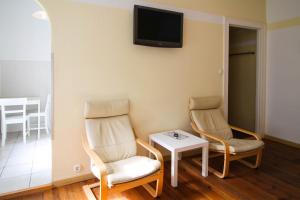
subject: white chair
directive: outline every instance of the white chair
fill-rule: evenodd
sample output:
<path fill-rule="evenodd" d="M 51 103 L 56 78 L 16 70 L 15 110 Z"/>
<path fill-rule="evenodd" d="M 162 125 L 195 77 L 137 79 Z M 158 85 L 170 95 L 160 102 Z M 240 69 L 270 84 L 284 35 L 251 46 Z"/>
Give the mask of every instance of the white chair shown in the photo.
<path fill-rule="evenodd" d="M 23 130 L 23 140 L 25 144 L 26 142 L 26 107 L 27 99 L 25 98 L 8 98 L 6 99 L 1 99 L 2 110 L 1 114 L 1 118 L 2 146 L 6 146 L 5 145 L 7 134 L 7 125 L 14 124 L 22 124 Z"/>
<path fill-rule="evenodd" d="M 36 130 L 39 128 L 35 125 L 34 127 L 31 120 L 33 119 L 31 118 L 38 118 L 40 115 L 40 119 L 43 118 L 44 118 L 44 123 L 42 127 L 41 125 L 39 129 L 45 129 L 47 134 L 49 134 L 49 122 L 50 108 L 50 104 L 51 98 L 50 94 L 48 94 L 45 108 L 44 112 L 40 112 L 30 113 L 27 115 L 27 127 L 28 135 L 30 135 L 30 131 L 32 130 Z M 38 130 L 38 140 L 40 137 L 40 133 Z"/>

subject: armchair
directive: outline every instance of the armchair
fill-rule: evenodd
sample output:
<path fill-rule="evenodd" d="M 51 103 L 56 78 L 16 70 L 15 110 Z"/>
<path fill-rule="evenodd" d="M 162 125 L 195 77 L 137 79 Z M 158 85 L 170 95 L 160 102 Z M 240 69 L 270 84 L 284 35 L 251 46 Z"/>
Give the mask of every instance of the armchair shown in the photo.
<path fill-rule="evenodd" d="M 218 155 L 224 155 L 224 161 L 223 172 L 220 172 L 210 166 L 209 169 L 212 173 L 221 178 L 225 178 L 229 172 L 229 165 L 230 161 L 237 160 L 249 167 L 254 168 L 258 168 L 261 162 L 262 152 L 264 146 L 263 142 L 257 134 L 240 128 L 228 125 L 218 108 L 220 105 L 221 99 L 218 97 L 199 97 L 197 98 L 190 98 L 189 109 L 190 110 L 191 124 L 192 128 L 204 138 L 210 141 L 209 147 L 211 151 L 218 153 Z M 254 138 L 255 139 L 241 139 L 233 138 L 232 130 L 238 131 L 238 132 L 246 134 Z M 256 156 L 255 165 L 249 162 L 241 159 L 252 156 Z"/>
<path fill-rule="evenodd" d="M 159 151 L 147 143 L 140 139 L 135 139 L 134 132 L 129 119 L 129 104 L 128 100 L 115 100 L 106 102 L 87 102 L 85 105 L 85 116 L 86 134 L 82 134 L 82 141 L 84 149 L 91 160 L 91 172 L 99 179 L 98 183 L 87 185 L 83 187 L 85 193 L 89 200 L 96 200 L 91 188 L 100 187 L 100 200 L 107 199 L 108 193 L 121 192 L 142 185 L 153 197 L 157 197 L 162 193 L 164 168 L 163 157 Z M 137 144 L 146 149 L 155 156 L 155 160 L 144 156 L 138 156 L 136 150 Z M 156 189 L 152 188 L 148 183 L 156 181 Z"/>

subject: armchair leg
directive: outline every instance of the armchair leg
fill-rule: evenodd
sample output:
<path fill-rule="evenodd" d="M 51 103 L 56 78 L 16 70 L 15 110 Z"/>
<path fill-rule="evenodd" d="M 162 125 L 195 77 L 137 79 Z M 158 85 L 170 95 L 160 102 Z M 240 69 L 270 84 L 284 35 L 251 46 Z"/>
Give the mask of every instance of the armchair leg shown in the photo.
<path fill-rule="evenodd" d="M 106 183 L 104 181 L 100 181 L 102 182 L 99 182 L 83 186 L 83 189 L 88 200 L 97 200 L 97 199 L 94 194 L 92 190 L 93 188 L 100 187 L 100 189 L 99 200 L 107 200 L 107 195 L 108 191 Z"/>
<path fill-rule="evenodd" d="M 108 194 L 108 192 L 112 193 L 114 192 L 118 193 L 141 185 L 149 192 L 151 196 L 155 198 L 161 195 L 163 186 L 163 178 L 164 172 L 165 171 L 161 170 L 154 174 L 150 175 L 147 177 L 141 179 L 135 180 L 130 183 L 131 182 L 125 183 L 121 183 L 116 185 L 111 188 L 108 188 L 106 178 L 102 178 L 99 182 L 83 186 L 83 190 L 88 200 L 107 200 Z M 92 190 L 92 189 L 97 187 L 100 187 L 100 191 L 99 198 L 97 199 L 94 194 Z M 155 188 L 151 187 L 148 183 L 156 181 L 156 186 Z"/>
<path fill-rule="evenodd" d="M 220 178 L 224 178 L 228 176 L 229 172 L 230 160 L 230 155 L 223 154 L 224 158 L 223 171 L 221 172 L 217 170 L 212 167 L 208 166 L 208 171 L 212 173 L 218 177 Z M 216 154 L 216 155 L 208 157 L 211 158 L 218 157 L 222 155 L 222 154 Z M 202 162 L 197 163 L 201 166 L 202 166 Z"/>
<path fill-rule="evenodd" d="M 224 156 L 224 160 L 223 173 L 223 177 L 221 178 L 224 178 L 228 176 L 229 171 L 229 167 L 230 159 L 229 160 L 230 155 L 229 154 L 225 154 Z"/>
<path fill-rule="evenodd" d="M 239 162 L 247 166 L 248 167 L 252 168 L 254 169 L 259 167 L 261 163 L 262 153 L 262 148 L 261 151 L 260 149 L 256 155 L 256 159 L 255 164 L 253 164 L 247 161 L 242 159 L 238 160 Z"/>
<path fill-rule="evenodd" d="M 262 155 L 263 149 L 262 149 L 258 152 L 256 160 L 256 168 L 260 166 L 261 164 Z"/>
<path fill-rule="evenodd" d="M 106 179 L 105 181 L 102 177 L 100 187 L 100 198 L 98 199 L 102 200 L 106 200 L 107 199 L 108 191 L 107 185 L 106 183 Z"/>
<path fill-rule="evenodd" d="M 164 171 L 160 172 L 159 178 L 156 181 L 156 188 L 154 191 L 153 187 L 152 187 L 148 184 L 144 184 L 143 187 L 148 191 L 151 196 L 155 198 L 160 196 L 162 192 L 163 186 L 163 172 Z"/>
<path fill-rule="evenodd" d="M 220 178 L 224 178 L 228 176 L 230 163 L 230 158 L 229 160 L 230 155 L 228 154 L 224 154 L 224 160 L 223 171 L 222 173 L 215 169 L 211 167 L 208 168 L 209 171 L 215 175 Z"/>
<path fill-rule="evenodd" d="M 161 195 L 163 188 L 163 181 L 164 177 L 162 176 L 164 176 L 163 169 L 162 171 L 158 180 L 157 179 L 156 188 L 156 197 L 159 197 Z"/>
<path fill-rule="evenodd" d="M 94 188 L 100 185 L 100 183 L 97 183 L 97 186 L 96 184 L 86 185 L 83 186 L 83 190 L 88 200 L 97 200 L 95 196 L 92 191 L 92 188 Z"/>

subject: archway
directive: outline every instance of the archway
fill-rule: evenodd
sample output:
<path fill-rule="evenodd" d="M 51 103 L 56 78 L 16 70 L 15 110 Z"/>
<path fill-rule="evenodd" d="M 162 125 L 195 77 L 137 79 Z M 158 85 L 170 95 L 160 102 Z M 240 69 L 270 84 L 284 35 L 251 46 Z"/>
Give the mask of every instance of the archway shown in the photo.
<path fill-rule="evenodd" d="M 0 3 L 0 19 L 1 33 L 0 42 L 1 46 L 0 55 L 0 101 L 1 113 L 5 113 L 5 115 L 1 114 L 1 125 L 0 170 L 0 194 L 9 193 L 44 185 L 51 184 L 52 180 L 52 151 L 51 146 L 52 114 L 52 67 L 51 44 L 51 25 L 46 12 L 40 4 L 40 3 L 34 0 L 2 0 Z M 5 119 L 16 116 L 7 114 L 6 110 L 17 108 L 17 111 L 21 105 L 25 110 L 20 123 L 6 124 Z M 20 102 L 19 99 L 25 99 L 24 104 L 15 104 L 10 102 Z M 4 103 L 9 101 L 12 107 L 10 107 Z"/>

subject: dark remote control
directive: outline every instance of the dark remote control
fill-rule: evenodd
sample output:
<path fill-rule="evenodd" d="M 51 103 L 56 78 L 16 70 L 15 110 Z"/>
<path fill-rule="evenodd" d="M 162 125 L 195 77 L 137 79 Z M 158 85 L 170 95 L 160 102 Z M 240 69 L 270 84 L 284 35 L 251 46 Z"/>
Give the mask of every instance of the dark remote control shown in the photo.
<path fill-rule="evenodd" d="M 174 132 L 173 136 L 177 139 L 178 139 L 179 135 L 179 134 Z"/>

